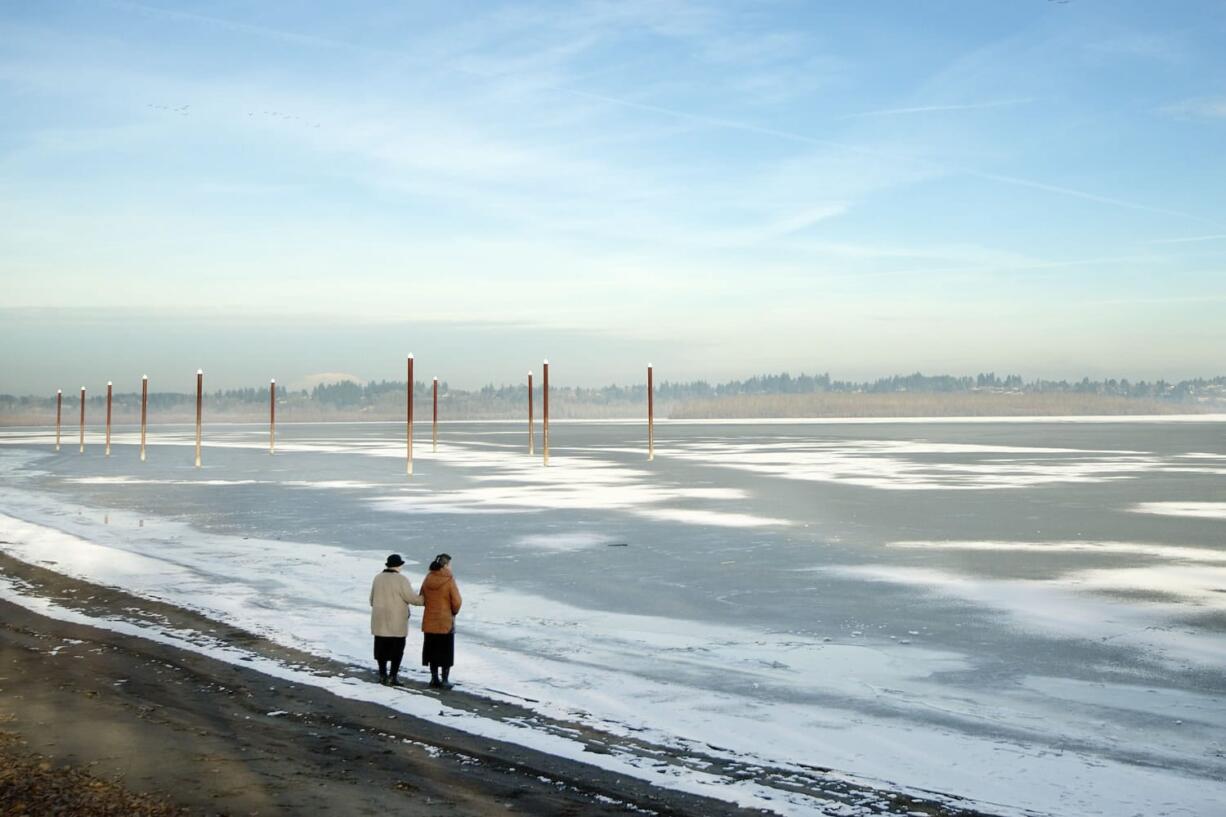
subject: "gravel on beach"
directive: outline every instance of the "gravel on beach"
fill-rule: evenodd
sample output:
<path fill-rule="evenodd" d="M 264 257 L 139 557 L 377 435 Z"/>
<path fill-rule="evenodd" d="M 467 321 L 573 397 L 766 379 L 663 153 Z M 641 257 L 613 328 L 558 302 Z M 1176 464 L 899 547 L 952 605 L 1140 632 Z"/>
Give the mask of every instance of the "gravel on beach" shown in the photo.
<path fill-rule="evenodd" d="M 7 817 L 49 817 L 56 815 L 79 817 L 188 817 L 190 812 L 161 798 L 133 793 L 116 781 L 100 778 L 81 768 L 57 766 L 46 757 L 30 750 L 27 744 L 15 733 L 0 730 L 0 815 Z"/>

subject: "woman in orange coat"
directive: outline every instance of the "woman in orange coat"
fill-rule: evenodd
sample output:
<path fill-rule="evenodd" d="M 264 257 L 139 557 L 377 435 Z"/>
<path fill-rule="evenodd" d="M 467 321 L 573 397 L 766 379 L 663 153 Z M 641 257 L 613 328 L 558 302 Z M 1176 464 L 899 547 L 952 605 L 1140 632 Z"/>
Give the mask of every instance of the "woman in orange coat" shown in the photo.
<path fill-rule="evenodd" d="M 430 666 L 431 674 L 430 686 L 434 688 L 451 689 L 449 674 L 454 662 L 454 617 L 460 611 L 462 599 L 450 568 L 451 556 L 445 553 L 437 555 L 429 567 L 430 571 L 423 580 L 420 591 L 425 601 L 421 627 L 423 635 L 422 664 Z"/>

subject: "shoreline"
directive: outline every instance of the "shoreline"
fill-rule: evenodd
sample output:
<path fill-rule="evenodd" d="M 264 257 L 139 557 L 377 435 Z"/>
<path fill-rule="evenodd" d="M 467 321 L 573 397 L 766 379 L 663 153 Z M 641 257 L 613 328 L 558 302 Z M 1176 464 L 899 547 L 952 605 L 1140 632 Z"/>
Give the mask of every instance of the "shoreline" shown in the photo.
<path fill-rule="evenodd" d="M 580 813 L 604 816 L 641 810 L 680 815 L 744 815 L 760 813 L 680 795 L 657 797 L 646 788 L 504 745 L 455 734 L 451 730 L 260 673 L 131 636 L 43 616 L 0 599 L 0 658 L 5 669 L 0 710 L 4 730 L 56 766 L 84 767 L 135 792 L 174 803 L 194 814 L 343 814 L 389 812 L 438 815 L 539 814 L 544 817 Z"/>
<path fill-rule="evenodd" d="M 527 709 L 462 692 L 435 693 L 420 687 L 411 672 L 405 690 L 387 690 L 365 678 L 373 672 L 302 653 L 186 609 L 71 578 L 0 552 L 0 656 L 6 670 L 0 709 L 6 730 L 55 763 L 96 767 L 138 793 L 161 796 L 192 809 L 228 802 L 231 813 L 294 814 L 330 798 L 348 807 L 356 798 L 379 810 L 413 808 L 405 792 L 432 792 L 429 810 L 405 812 L 450 815 L 522 812 L 535 815 L 648 813 L 683 816 L 820 813 L 819 809 L 856 807 L 849 814 L 922 814 L 934 817 L 986 817 L 983 812 L 945 795 L 922 796 L 876 788 L 829 769 L 768 769 L 604 733 L 576 723 L 552 723 Z M 780 795 L 781 811 L 744 807 L 447 725 L 449 708 L 508 723 L 532 720 L 535 728 L 577 740 L 592 757 L 637 755 L 682 774 L 702 774 L 711 780 L 748 781 Z M 370 696 L 337 694 L 318 682 L 321 678 L 379 695 L 431 697 L 444 707 L 438 720 L 415 717 Z M 124 736 L 122 748 L 96 740 L 115 731 Z M 813 804 L 812 811 L 785 803 L 790 794 Z M 311 785 L 285 785 L 286 778 L 310 779 Z"/>
<path fill-rule="evenodd" d="M 728 425 L 840 425 L 927 424 L 1056 423 L 1209 423 L 1226 422 L 1226 412 L 1206 412 L 1201 413 L 1141 414 L 988 415 L 878 416 L 679 418 L 655 417 L 654 424 L 679 426 Z M 404 420 L 277 420 L 277 427 L 294 426 L 343 425 L 404 427 Z M 590 425 L 637 426 L 646 424 L 646 416 L 638 418 L 550 418 L 550 425 Z M 489 425 L 525 426 L 524 419 L 474 419 L 438 420 L 438 426 Z M 7 424 L 0 417 L 0 428 L 7 432 L 23 432 L 54 435 L 54 424 Z M 245 427 L 268 428 L 268 419 L 258 420 L 206 420 L 205 427 Z M 194 419 L 147 423 L 147 428 L 194 427 Z M 65 446 L 70 445 L 78 428 L 76 424 L 64 424 Z M 139 423 L 133 421 L 119 422 L 112 423 L 112 429 L 139 430 Z M 87 434 L 103 434 L 105 427 L 95 422 L 86 424 Z M 430 428 L 431 419 L 415 419 L 413 428 Z"/>

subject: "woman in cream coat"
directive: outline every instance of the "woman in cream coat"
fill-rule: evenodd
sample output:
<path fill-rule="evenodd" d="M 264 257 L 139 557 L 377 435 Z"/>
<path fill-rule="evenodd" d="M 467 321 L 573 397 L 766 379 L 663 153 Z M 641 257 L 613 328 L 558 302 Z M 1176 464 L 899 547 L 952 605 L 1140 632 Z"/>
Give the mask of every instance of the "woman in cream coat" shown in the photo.
<path fill-rule="evenodd" d="M 380 683 L 399 687 L 398 673 L 406 644 L 410 605 L 420 606 L 424 604 L 424 598 L 415 592 L 408 578 L 400 574 L 399 570 L 406 562 L 397 554 L 392 554 L 386 561 L 386 568 L 374 578 L 370 592 L 371 618 L 371 632 L 374 637 L 374 656 L 378 664 Z"/>

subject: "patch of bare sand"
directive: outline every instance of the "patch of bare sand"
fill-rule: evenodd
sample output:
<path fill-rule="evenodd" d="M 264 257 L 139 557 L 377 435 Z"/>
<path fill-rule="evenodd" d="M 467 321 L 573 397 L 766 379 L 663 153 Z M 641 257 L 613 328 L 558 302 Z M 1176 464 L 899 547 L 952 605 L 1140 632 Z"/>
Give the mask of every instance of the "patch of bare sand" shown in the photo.
<path fill-rule="evenodd" d="M 27 743 L 16 733 L 0 730 L 0 813 L 6 817 L 38 817 L 42 815 L 78 815 L 82 817 L 190 817 L 190 812 L 161 798 L 132 793 L 119 782 L 98 777 L 85 769 L 69 766 L 57 766 L 48 758 L 30 750 Z"/>

